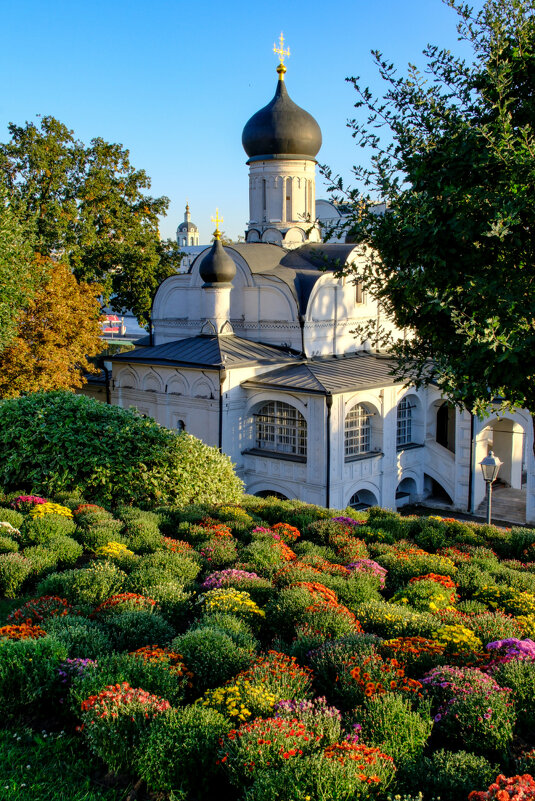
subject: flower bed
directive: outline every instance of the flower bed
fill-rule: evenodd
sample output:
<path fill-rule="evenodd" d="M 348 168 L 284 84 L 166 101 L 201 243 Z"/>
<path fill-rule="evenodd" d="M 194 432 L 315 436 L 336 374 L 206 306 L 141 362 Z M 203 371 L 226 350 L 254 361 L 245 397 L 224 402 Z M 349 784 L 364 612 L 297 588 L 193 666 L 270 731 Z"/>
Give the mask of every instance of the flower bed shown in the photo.
<path fill-rule="evenodd" d="M 303 504 L 245 497 L 241 505 L 205 505 L 144 511 L 125 506 L 110 511 L 81 499 L 5 498 L 0 520 L 4 552 L 0 553 L 0 591 L 12 601 L 0 622 L 0 694 L 8 727 L 31 726 L 46 716 L 47 725 L 79 739 L 96 776 L 104 764 L 126 799 L 135 785 L 138 797 L 206 801 L 216 795 L 224 801 L 308 801 L 398 798 L 452 801 L 535 798 L 532 774 L 535 746 L 535 564 L 521 561 L 525 535 L 436 517 L 404 519 L 376 508 L 363 520 Z M 202 776 L 188 762 L 203 764 Z"/>

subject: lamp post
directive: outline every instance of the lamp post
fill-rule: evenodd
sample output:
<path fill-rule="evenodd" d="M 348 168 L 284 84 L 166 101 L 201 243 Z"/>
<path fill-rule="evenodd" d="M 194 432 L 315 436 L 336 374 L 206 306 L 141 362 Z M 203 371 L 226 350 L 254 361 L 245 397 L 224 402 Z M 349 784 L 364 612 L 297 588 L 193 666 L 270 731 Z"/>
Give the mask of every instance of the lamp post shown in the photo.
<path fill-rule="evenodd" d="M 487 498 L 487 524 L 491 524 L 491 506 L 492 484 L 497 477 L 502 462 L 498 457 L 494 456 L 493 451 L 490 451 L 488 455 L 480 462 L 484 480 L 486 484 Z"/>

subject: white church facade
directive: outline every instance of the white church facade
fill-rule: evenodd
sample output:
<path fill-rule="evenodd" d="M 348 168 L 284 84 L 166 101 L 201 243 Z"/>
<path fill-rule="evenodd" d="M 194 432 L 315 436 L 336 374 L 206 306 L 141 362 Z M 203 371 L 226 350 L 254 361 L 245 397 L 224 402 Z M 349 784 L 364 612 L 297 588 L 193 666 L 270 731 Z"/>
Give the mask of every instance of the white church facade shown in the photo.
<path fill-rule="evenodd" d="M 352 333 L 358 323 L 372 318 L 387 326 L 374 300 L 352 279 L 339 273 L 362 258 L 354 245 L 339 241 L 321 242 L 322 228 L 316 221 L 315 158 L 321 145 L 321 132 L 316 121 L 289 98 L 284 79 L 285 67 L 280 61 L 275 98 L 249 120 L 244 129 L 242 143 L 249 159 L 250 213 L 245 243 L 222 247 L 217 228 L 215 242 L 190 260 L 188 271 L 171 276 L 160 285 L 153 302 L 151 343 L 114 357 L 110 401 L 126 408 L 135 407 L 170 429 L 184 429 L 229 455 L 250 494 L 275 494 L 335 508 L 381 505 L 391 509 L 434 496 L 457 510 L 474 511 L 484 499 L 485 487 L 478 464 L 492 446 L 503 463 L 500 476 L 510 487 L 521 488 L 527 482 L 526 520 L 535 523 L 534 457 L 531 417 L 527 411 L 491 415 L 483 421 L 449 407 L 436 387 L 417 389 L 403 386 L 391 376 L 389 354 L 373 352 L 370 342 L 358 342 Z M 326 206 L 318 217 L 336 217 Z"/>

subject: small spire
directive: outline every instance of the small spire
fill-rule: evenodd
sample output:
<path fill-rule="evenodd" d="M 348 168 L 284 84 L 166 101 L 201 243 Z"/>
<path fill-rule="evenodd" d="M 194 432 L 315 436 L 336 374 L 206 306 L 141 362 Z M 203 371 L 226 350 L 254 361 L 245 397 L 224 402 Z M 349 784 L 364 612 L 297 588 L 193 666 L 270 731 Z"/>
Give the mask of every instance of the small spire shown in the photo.
<path fill-rule="evenodd" d="M 222 217 L 220 218 L 218 214 L 218 210 L 216 207 L 216 213 L 215 217 L 212 217 L 211 220 L 216 226 L 216 228 L 213 234 L 215 240 L 220 240 L 221 238 L 221 233 L 219 229 L 219 224 L 223 222 L 223 218 Z"/>
<path fill-rule="evenodd" d="M 185 222 L 189 222 L 190 220 L 190 210 L 188 201 L 187 200 L 186 205 L 184 219 Z"/>
<path fill-rule="evenodd" d="M 279 48 L 275 42 L 272 51 L 279 56 L 279 64 L 277 67 L 277 71 L 279 75 L 279 80 L 284 81 L 284 74 L 287 70 L 284 64 L 284 58 L 290 56 L 290 48 L 284 49 L 284 37 L 282 31 L 279 38 Z"/>

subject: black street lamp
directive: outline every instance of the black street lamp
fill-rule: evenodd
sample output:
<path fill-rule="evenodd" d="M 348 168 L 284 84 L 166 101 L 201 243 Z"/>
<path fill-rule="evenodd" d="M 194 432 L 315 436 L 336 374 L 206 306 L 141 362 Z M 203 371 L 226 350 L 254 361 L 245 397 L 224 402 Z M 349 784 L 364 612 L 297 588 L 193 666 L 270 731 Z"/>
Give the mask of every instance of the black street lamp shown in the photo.
<path fill-rule="evenodd" d="M 497 477 L 500 468 L 502 464 L 501 460 L 493 454 L 491 450 L 488 455 L 480 462 L 484 480 L 486 484 L 487 498 L 487 524 L 491 524 L 491 504 L 492 484 Z"/>

